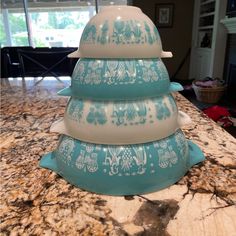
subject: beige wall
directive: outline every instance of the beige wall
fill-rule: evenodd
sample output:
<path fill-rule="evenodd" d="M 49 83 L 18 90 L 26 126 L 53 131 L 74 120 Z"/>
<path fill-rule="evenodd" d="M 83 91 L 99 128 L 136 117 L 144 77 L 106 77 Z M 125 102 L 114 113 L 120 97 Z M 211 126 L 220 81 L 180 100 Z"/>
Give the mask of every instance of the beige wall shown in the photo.
<path fill-rule="evenodd" d="M 169 72 L 170 76 L 174 74 L 184 57 L 191 45 L 192 32 L 193 12 L 194 0 L 133 0 L 133 5 L 141 8 L 144 13 L 150 17 L 153 22 L 155 21 L 155 3 L 174 3 L 175 7 L 174 6 L 174 11 L 173 28 L 160 28 L 158 29 L 161 36 L 163 48 L 166 51 L 172 51 L 174 57 L 169 59 L 164 59 L 164 62 Z M 177 76 L 178 79 L 188 79 L 189 69 L 189 62 L 190 56 Z"/>

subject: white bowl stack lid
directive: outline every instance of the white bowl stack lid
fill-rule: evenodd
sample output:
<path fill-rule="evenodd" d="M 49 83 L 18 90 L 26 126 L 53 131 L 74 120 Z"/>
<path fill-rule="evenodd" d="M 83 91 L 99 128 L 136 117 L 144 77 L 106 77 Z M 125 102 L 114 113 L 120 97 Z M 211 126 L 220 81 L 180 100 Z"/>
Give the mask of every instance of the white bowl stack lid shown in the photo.
<path fill-rule="evenodd" d="M 156 27 L 150 19 L 139 8 L 130 6 L 109 6 L 103 8 L 99 13 L 90 19 L 85 28 L 82 34 L 80 44 L 78 50 L 68 55 L 70 58 L 115 58 L 119 59 L 130 58 L 157 58 L 172 57 L 172 52 L 164 52 L 162 49 L 162 45 L 159 33 Z"/>

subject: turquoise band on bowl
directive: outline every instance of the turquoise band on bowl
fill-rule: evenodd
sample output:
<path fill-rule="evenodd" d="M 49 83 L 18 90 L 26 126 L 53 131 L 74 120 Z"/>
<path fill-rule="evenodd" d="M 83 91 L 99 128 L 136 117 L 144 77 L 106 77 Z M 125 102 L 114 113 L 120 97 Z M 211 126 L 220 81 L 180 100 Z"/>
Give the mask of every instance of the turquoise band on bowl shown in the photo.
<path fill-rule="evenodd" d="M 41 167 L 52 169 L 72 184 L 83 189 L 93 192 L 111 195 L 130 195 L 147 193 L 165 188 L 177 182 L 188 170 L 192 166 L 205 159 L 203 154 L 197 145 L 185 139 L 184 135 L 180 129 L 176 133 L 164 139 L 154 142 L 136 145 L 126 145 L 122 146 L 106 145 L 97 145 L 89 143 L 85 143 L 62 134 L 58 148 L 53 152 L 44 156 L 39 163 Z"/>
<path fill-rule="evenodd" d="M 169 92 L 173 89 L 175 91 L 179 91 L 183 89 L 181 85 L 176 83 L 174 84 L 170 82 L 168 73 L 164 64 L 160 58 L 150 59 L 91 59 L 81 58 L 77 63 L 73 72 L 72 77 L 71 87 L 59 91 L 59 95 L 101 100 L 129 100 L 147 98 L 162 95 Z"/>
<path fill-rule="evenodd" d="M 174 82 L 171 82 L 167 89 L 166 85 L 162 86 L 161 86 L 160 82 L 157 86 L 151 85 L 145 85 L 145 88 L 143 85 L 139 85 L 134 87 L 131 85 L 127 85 L 121 88 L 114 87 L 112 88 L 104 88 L 107 86 L 80 86 L 76 89 L 72 87 L 71 86 L 61 90 L 58 93 L 58 95 L 63 96 L 70 96 L 84 99 L 105 100 L 133 100 L 149 98 L 160 96 L 167 93 L 167 94 L 173 92 L 182 91 L 183 89 L 182 85 L 178 83 Z M 164 86 L 166 90 L 162 90 Z"/>

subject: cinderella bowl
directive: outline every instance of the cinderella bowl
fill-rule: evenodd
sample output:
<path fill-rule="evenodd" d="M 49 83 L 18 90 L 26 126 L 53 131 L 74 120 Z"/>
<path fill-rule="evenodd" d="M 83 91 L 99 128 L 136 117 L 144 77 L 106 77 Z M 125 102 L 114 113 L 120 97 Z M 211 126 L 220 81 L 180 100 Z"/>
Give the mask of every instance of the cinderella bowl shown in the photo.
<path fill-rule="evenodd" d="M 40 162 L 40 166 L 54 171 L 60 175 L 70 183 L 82 189 L 93 192 L 110 195 L 130 195 L 147 193 L 159 190 L 167 187 L 175 183 L 184 176 L 188 169 L 199 162 L 204 161 L 204 157 L 199 147 L 190 141 L 186 140 L 184 135 L 181 130 L 177 130 L 173 135 L 159 141 L 142 144 L 120 146 L 112 145 L 99 145 L 82 142 L 65 135 L 61 136 L 57 149 L 43 157 Z"/>
<path fill-rule="evenodd" d="M 180 84 L 171 82 L 166 68 L 161 59 L 165 57 L 172 57 L 172 53 L 163 51 L 159 32 L 151 20 L 137 7 L 125 6 L 110 6 L 104 8 L 88 22 L 82 34 L 78 50 L 67 56 L 79 58 L 72 75 L 71 86 L 60 91 L 58 95 L 70 96 L 63 119 L 54 123 L 51 127 L 51 132 L 57 132 L 61 134 L 58 146 L 54 151 L 43 156 L 40 161 L 41 167 L 50 169 L 57 173 L 70 183 L 82 189 L 92 192 L 110 195 L 132 195 L 153 192 L 167 187 L 179 181 L 192 166 L 204 160 L 204 155 L 197 145 L 186 139 L 180 128 L 191 120 L 189 116 L 178 109 L 171 92 L 183 90 Z"/>
<path fill-rule="evenodd" d="M 88 99 L 105 100 L 125 100 L 132 99 L 130 100 L 159 96 L 163 94 L 183 90 L 182 86 L 178 83 L 174 82 L 170 83 L 168 72 L 164 64 L 160 58 L 150 59 L 95 59 L 81 58 L 77 63 L 73 72 L 72 77 L 71 86 L 58 92 L 59 95 L 66 96 L 71 96 Z"/>
<path fill-rule="evenodd" d="M 83 32 L 81 38 L 79 48 L 78 50 L 69 55 L 69 57 L 84 58 L 153 58 L 172 57 L 172 52 L 164 52 L 162 49 L 162 45 L 159 33 L 156 27 L 153 23 L 139 8 L 131 6 L 108 6 L 102 8 L 99 13 L 90 19 Z"/>
<path fill-rule="evenodd" d="M 125 101 L 108 102 L 85 100 L 72 97 L 69 101 L 64 115 L 64 119 L 54 122 L 49 131 L 68 135 L 79 140 L 99 144 L 110 144 L 119 145 L 145 143 L 161 139 L 173 134 L 179 128 L 191 122 L 191 120 L 189 116 L 183 112 L 179 111 L 172 95 L 169 94 L 150 99 Z"/>

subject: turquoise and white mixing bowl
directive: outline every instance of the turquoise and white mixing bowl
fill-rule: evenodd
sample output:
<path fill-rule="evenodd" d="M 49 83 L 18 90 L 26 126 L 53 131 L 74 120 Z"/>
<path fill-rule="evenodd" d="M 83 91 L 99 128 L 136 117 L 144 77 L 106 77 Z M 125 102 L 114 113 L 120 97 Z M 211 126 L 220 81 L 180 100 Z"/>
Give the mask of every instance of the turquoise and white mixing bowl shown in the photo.
<path fill-rule="evenodd" d="M 85 100 L 79 99 L 72 97 L 69 101 L 64 115 L 64 119 L 56 122 L 51 126 L 51 131 L 68 135 L 80 140 L 100 144 L 112 144 L 116 145 L 125 144 L 131 144 L 144 143 L 161 139 L 173 134 L 178 129 L 191 121 L 190 117 L 186 114 L 179 111 L 172 94 L 165 95 L 150 99 L 130 101 L 122 101 L 108 102 Z"/>
<path fill-rule="evenodd" d="M 62 134 L 58 147 L 55 151 L 44 156 L 40 162 L 40 166 L 51 169 L 60 175 L 72 184 L 80 188 L 93 192 L 111 195 L 127 195 L 142 194 L 166 188 L 181 179 L 191 166 L 204 160 L 204 156 L 199 147 L 190 141 L 186 140 L 184 135 L 180 129 L 176 133 L 167 138 L 154 142 L 136 145 L 117 146 L 107 145 L 99 145 L 82 142 Z"/>
<path fill-rule="evenodd" d="M 169 76 L 165 66 L 160 58 L 153 59 L 89 59 L 81 58 L 77 63 L 73 72 L 72 77 L 71 87 L 59 91 L 58 95 L 68 96 L 72 96 L 81 98 L 101 100 L 123 100 L 147 98 L 159 96 L 168 93 L 182 90 L 183 89 L 181 85 L 177 83 L 170 83 Z"/>
<path fill-rule="evenodd" d="M 172 52 L 163 52 L 162 45 L 158 31 L 156 27 L 153 23 L 139 8 L 130 6 L 109 6 L 101 9 L 99 13 L 90 19 L 83 32 L 81 38 L 79 48 L 77 51 L 69 55 L 70 57 L 85 58 L 149 58 L 172 57 Z"/>

